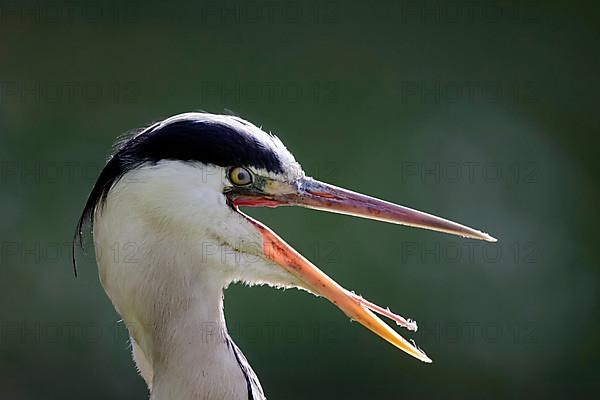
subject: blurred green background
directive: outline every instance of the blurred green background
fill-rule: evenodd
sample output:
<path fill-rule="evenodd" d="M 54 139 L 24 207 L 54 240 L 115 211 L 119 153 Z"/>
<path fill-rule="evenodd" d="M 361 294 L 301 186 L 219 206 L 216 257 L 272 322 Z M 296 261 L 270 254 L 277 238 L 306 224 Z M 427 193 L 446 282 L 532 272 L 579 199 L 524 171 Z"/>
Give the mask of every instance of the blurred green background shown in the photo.
<path fill-rule="evenodd" d="M 598 391 L 599 276 L 597 243 L 598 149 L 599 34 L 597 5 L 590 2 L 443 2 L 426 0 L 390 2 L 311 1 L 307 2 L 148 2 L 142 1 L 0 2 L 0 210 L 0 399 L 145 399 L 146 388 L 134 369 L 124 329 L 98 282 L 93 254 L 81 258 L 79 279 L 74 279 L 70 262 L 70 239 L 87 195 L 114 139 L 124 132 L 183 111 L 233 112 L 279 135 L 310 175 L 332 183 L 440 215 L 486 230 L 500 239 L 496 246 L 443 235 L 303 209 L 251 210 L 344 286 L 419 322 L 420 332 L 409 334 L 435 361 L 427 366 L 399 352 L 344 316 L 328 302 L 297 291 L 236 286 L 226 290 L 226 313 L 232 335 L 255 369 L 270 399 L 454 398 L 591 397 Z"/>

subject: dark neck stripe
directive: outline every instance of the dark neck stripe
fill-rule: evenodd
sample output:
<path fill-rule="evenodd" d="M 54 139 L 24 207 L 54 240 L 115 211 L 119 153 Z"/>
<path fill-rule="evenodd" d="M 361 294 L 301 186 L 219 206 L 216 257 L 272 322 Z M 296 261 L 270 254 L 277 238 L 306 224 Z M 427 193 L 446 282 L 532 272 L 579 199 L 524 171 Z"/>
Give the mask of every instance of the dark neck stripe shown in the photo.
<path fill-rule="evenodd" d="M 248 396 L 248 400 L 255 400 L 253 392 L 253 383 L 257 380 L 246 359 L 237 346 L 230 337 L 226 333 L 225 339 L 229 348 L 230 348 L 234 355 L 243 375 L 246 382 Z M 262 388 L 259 386 L 257 386 L 258 391 L 262 394 Z M 261 399 L 255 399 L 258 400 L 262 400 L 264 397 L 264 393 Z"/>

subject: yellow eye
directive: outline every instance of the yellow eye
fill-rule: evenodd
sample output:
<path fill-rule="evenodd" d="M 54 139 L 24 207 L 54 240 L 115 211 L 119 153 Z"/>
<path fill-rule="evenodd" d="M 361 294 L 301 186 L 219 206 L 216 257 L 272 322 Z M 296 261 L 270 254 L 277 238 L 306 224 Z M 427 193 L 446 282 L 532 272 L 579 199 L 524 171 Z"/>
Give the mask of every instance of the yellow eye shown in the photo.
<path fill-rule="evenodd" d="M 243 186 L 251 184 L 253 180 L 252 174 L 245 168 L 241 167 L 237 167 L 231 169 L 229 173 L 229 178 L 231 182 L 235 185 L 239 186 Z"/>

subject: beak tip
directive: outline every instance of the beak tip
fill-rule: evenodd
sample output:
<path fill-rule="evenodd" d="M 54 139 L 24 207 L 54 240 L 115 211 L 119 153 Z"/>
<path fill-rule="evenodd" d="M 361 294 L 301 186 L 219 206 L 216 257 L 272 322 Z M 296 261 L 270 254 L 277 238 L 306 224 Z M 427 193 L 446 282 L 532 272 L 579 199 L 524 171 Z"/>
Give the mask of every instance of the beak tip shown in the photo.
<path fill-rule="evenodd" d="M 489 242 L 494 243 L 498 241 L 498 239 L 486 233 L 483 233 L 484 239 L 485 241 Z"/>

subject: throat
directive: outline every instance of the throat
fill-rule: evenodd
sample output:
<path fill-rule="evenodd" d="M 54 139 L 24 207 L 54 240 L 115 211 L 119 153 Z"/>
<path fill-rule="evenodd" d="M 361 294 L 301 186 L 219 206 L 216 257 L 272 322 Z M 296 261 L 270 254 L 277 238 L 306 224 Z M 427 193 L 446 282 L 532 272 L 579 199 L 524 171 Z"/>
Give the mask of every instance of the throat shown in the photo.
<path fill-rule="evenodd" d="M 159 322 L 151 324 L 156 328 L 144 333 L 145 337 L 133 338 L 140 346 L 142 357 L 146 356 L 152 366 L 151 392 L 151 400 L 179 399 L 184 400 L 209 399 L 264 399 L 263 394 L 257 379 L 246 359 L 228 334 L 224 318 L 222 288 L 211 293 L 203 292 L 202 298 L 195 298 L 183 308 L 180 300 L 176 299 L 156 315 Z M 143 374 L 143 368 L 135 357 Z"/>

